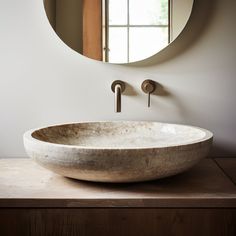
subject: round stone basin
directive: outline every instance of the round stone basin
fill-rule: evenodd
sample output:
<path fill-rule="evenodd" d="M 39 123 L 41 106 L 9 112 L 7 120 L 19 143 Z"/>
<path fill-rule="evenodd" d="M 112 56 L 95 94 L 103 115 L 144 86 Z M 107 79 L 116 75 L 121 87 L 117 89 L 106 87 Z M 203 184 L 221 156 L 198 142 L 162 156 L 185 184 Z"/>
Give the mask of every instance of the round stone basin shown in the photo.
<path fill-rule="evenodd" d="M 201 128 L 183 125 L 154 122 L 122 121 L 115 122 L 96 122 L 78 123 L 57 125 L 28 131 L 24 134 L 24 144 L 27 154 L 42 166 L 60 175 L 76 179 L 83 180 L 101 182 L 134 182 L 152 180 L 162 178 L 180 173 L 192 167 L 208 154 L 212 143 L 213 134 L 207 130 Z"/>

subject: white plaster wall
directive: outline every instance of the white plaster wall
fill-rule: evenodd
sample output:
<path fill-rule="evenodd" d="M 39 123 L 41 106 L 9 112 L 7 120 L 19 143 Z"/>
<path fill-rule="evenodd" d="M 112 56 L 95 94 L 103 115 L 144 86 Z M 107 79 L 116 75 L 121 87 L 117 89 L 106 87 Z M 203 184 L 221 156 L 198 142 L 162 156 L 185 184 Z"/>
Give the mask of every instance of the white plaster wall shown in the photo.
<path fill-rule="evenodd" d="M 236 44 L 235 40 L 236 32 L 235 22 L 236 0 L 196 0 L 192 19 L 183 34 L 168 48 L 163 52 L 146 61 L 127 66 L 103 64 L 80 56 L 61 42 L 51 28 L 45 15 L 42 0 L 0 0 L 0 157 L 18 157 L 25 156 L 22 140 L 22 135 L 25 130 L 54 123 L 91 120 L 152 120 L 181 123 L 204 127 L 214 132 L 215 136 L 215 143 L 212 155 L 219 156 L 236 156 L 236 111 L 235 107 L 236 97 Z M 125 81 L 134 88 L 129 88 L 122 101 L 123 109 L 121 114 L 114 114 L 113 109 L 113 95 L 110 90 L 110 83 L 117 78 Z M 141 82 L 147 78 L 160 82 L 166 91 L 152 97 L 152 106 L 150 110 L 146 106 L 146 96 L 140 90 Z"/>

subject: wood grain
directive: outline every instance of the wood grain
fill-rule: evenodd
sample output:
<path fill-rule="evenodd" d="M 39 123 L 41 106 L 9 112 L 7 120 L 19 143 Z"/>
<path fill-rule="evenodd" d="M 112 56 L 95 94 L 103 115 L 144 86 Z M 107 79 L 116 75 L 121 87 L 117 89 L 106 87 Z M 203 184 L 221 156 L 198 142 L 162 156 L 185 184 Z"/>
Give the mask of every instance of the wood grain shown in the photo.
<path fill-rule="evenodd" d="M 56 175 L 49 171 L 41 167 L 29 159 L 0 159 L 0 207 L 32 207 L 69 208 L 80 207 L 99 208 L 108 207 L 137 208 L 141 207 L 168 208 L 174 207 L 183 208 L 201 207 L 224 208 L 236 207 L 236 187 L 227 177 L 216 164 L 213 160 L 209 159 L 204 160 L 194 168 L 187 172 L 173 177 L 155 181 L 143 183 L 123 184 L 103 184 L 73 180 Z"/>
<path fill-rule="evenodd" d="M 28 159 L 1 159 L 0 164 L 0 235 L 7 236 L 59 236 L 88 236 L 92 235 L 115 236 L 152 236 L 157 235 L 174 236 L 236 236 L 236 219 L 235 186 L 213 160 L 208 159 L 203 161 L 189 172 L 170 178 L 152 182 L 136 184 L 98 184 L 72 180 L 55 175 Z"/>
<path fill-rule="evenodd" d="M 91 235 L 114 236 L 142 236 L 146 235 L 151 236 L 163 235 L 198 236 L 236 236 L 236 209 L 220 209 L 17 209 L 5 209 L 0 211 L 0 235 L 6 236 L 17 235 L 51 236 L 76 235 L 83 236 Z"/>

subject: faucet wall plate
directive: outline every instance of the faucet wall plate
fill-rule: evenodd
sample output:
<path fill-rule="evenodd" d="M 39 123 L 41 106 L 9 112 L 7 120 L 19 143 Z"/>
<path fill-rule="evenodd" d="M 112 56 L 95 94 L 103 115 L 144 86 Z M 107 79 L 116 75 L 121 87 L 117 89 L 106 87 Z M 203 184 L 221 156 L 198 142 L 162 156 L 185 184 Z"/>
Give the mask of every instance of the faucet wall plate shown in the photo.
<path fill-rule="evenodd" d="M 141 87 L 144 93 L 148 93 L 146 94 L 153 93 L 155 91 L 156 87 L 156 83 L 154 81 L 150 80 L 146 80 L 142 83 Z"/>
<path fill-rule="evenodd" d="M 116 85 L 120 85 L 121 87 L 121 92 L 123 93 L 125 89 L 125 83 L 124 82 L 120 80 L 117 80 L 113 82 L 111 86 L 112 91 L 115 92 L 115 89 Z"/>
<path fill-rule="evenodd" d="M 151 94 L 155 91 L 156 87 L 156 85 L 155 81 L 150 80 L 146 80 L 142 83 L 141 87 L 144 93 L 148 94 L 148 107 L 152 106 L 151 105 Z"/>

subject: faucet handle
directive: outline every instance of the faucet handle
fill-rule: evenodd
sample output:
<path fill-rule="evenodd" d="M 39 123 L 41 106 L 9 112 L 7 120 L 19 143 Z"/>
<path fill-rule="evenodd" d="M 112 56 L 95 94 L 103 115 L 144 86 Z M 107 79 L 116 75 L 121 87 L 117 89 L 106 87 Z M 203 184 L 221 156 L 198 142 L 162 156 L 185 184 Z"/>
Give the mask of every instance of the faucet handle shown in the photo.
<path fill-rule="evenodd" d="M 148 107 L 150 107 L 151 103 L 151 94 L 155 91 L 156 87 L 156 85 L 155 81 L 150 80 L 147 80 L 143 81 L 143 82 L 141 86 L 143 92 L 147 94 L 148 94 Z"/>

